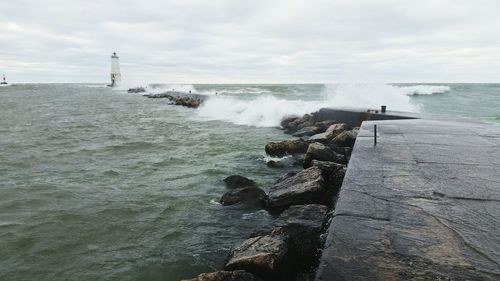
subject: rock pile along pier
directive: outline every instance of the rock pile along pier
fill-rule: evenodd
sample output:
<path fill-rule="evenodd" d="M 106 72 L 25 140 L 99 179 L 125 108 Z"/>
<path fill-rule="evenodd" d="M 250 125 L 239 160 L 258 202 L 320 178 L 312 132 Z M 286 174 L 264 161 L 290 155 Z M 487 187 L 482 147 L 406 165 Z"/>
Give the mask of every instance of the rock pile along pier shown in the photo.
<path fill-rule="evenodd" d="M 220 198 L 223 205 L 240 204 L 258 204 L 276 216 L 272 224 L 254 232 L 239 245 L 235 245 L 221 271 L 202 274 L 190 280 L 206 281 L 221 280 L 440 280 L 500 280 L 500 127 L 463 120 L 417 119 L 413 115 L 329 109 L 322 109 L 316 113 L 283 119 L 282 127 L 296 138 L 267 144 L 265 148 L 266 153 L 273 156 L 293 155 L 305 169 L 297 173 L 289 173 L 278 179 L 275 185 L 261 189 L 253 181 L 241 176 L 230 176 L 225 181 L 230 190 Z M 376 137 L 373 125 L 377 125 Z M 271 161 L 268 166 L 278 165 Z"/>

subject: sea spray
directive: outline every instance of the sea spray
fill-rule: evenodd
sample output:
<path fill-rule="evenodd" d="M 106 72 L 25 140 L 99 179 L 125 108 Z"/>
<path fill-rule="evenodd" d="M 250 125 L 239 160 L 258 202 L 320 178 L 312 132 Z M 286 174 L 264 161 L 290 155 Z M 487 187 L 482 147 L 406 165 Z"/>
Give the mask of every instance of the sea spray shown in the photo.
<path fill-rule="evenodd" d="M 403 87 L 386 84 L 326 84 L 323 88 L 322 93 L 311 99 L 305 91 L 301 98 L 291 99 L 284 99 L 279 96 L 267 94 L 247 97 L 240 88 L 236 92 L 224 91 L 225 95 L 214 96 L 211 92 L 208 99 L 199 109 L 197 113 L 200 120 L 218 120 L 230 122 L 239 125 L 248 125 L 260 127 L 278 127 L 283 117 L 293 115 L 298 116 L 316 111 L 324 107 L 349 108 L 365 110 L 370 109 L 379 109 L 381 105 L 385 105 L 391 110 L 418 112 L 420 109 L 418 105 L 412 103 L 410 95 L 427 93 L 442 92 L 449 90 L 449 86 L 434 86 L 422 85 Z"/>
<path fill-rule="evenodd" d="M 315 101 L 311 101 L 291 100 L 281 99 L 271 95 L 267 95 L 248 100 L 238 99 L 234 97 L 220 96 L 211 96 L 198 110 L 198 116 L 203 120 L 219 120 L 231 122 L 238 125 L 249 125 L 259 127 L 269 127 L 278 126 L 283 117 L 289 115 L 301 115 L 312 112 L 319 108 L 320 104 Z"/>
<path fill-rule="evenodd" d="M 413 86 L 401 86 L 400 89 L 404 94 L 409 95 L 425 95 L 440 94 L 445 93 L 450 91 L 452 89 L 448 86 L 434 85 L 417 85 Z"/>

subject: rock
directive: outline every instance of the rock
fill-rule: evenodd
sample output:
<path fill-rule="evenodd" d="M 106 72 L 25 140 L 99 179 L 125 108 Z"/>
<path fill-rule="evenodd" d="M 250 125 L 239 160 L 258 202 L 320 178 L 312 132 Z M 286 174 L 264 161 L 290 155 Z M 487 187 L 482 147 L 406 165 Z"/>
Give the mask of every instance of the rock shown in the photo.
<path fill-rule="evenodd" d="M 129 93 L 139 93 L 146 92 L 146 91 L 144 87 L 138 87 L 134 88 L 131 88 L 126 91 Z"/>
<path fill-rule="evenodd" d="M 271 187 L 266 203 L 267 207 L 273 210 L 280 211 L 292 205 L 309 204 L 317 203 L 318 204 L 327 204 L 326 191 L 324 187 L 324 181 L 321 170 L 317 167 L 312 167 L 298 173 L 294 176 L 287 178 Z"/>
<path fill-rule="evenodd" d="M 288 237 L 286 235 L 280 228 L 276 228 L 269 234 L 250 238 L 242 242 L 239 246 L 232 250 L 229 260 L 225 266 L 225 270 L 244 270 L 252 273 L 264 279 L 273 280 L 279 280 L 283 270 L 282 266 L 284 262 L 288 249 L 287 245 L 288 241 Z"/>
<path fill-rule="evenodd" d="M 315 254 L 320 246 L 320 235 L 322 234 L 324 225 L 327 219 L 328 207 L 320 204 L 310 204 L 306 205 L 297 205 L 291 206 L 282 213 L 275 222 L 275 226 L 282 227 L 287 234 L 289 239 L 289 251 L 292 256 L 291 259 L 296 261 L 296 266 L 302 266 L 304 269 L 310 266 L 314 261 Z"/>
<path fill-rule="evenodd" d="M 341 133 L 347 130 L 351 130 L 352 128 L 346 124 L 344 123 L 337 123 L 339 124 L 334 124 L 330 126 L 326 129 L 326 136 L 329 141 L 330 141 L 340 134 Z"/>
<path fill-rule="evenodd" d="M 277 183 L 281 182 L 287 179 L 296 175 L 298 173 L 294 171 L 291 171 L 289 172 L 278 179 L 276 182 Z"/>
<path fill-rule="evenodd" d="M 292 134 L 293 136 L 298 137 L 311 136 L 323 131 L 322 128 L 315 126 L 310 126 L 302 128 L 296 132 Z"/>
<path fill-rule="evenodd" d="M 309 146 L 305 155 L 303 166 L 304 168 L 308 168 L 312 166 L 312 160 L 329 161 L 338 163 L 343 164 L 347 163 L 345 156 L 337 153 L 332 150 L 328 147 L 320 143 L 313 143 L 309 145 Z"/>
<path fill-rule="evenodd" d="M 326 171 L 330 172 L 345 168 L 344 167 L 344 165 L 333 162 L 326 161 L 312 160 L 312 166 L 318 167 L 319 168 L 323 171 Z"/>
<path fill-rule="evenodd" d="M 282 127 L 284 128 L 286 133 L 293 133 L 305 127 L 312 126 L 313 126 L 315 122 L 311 114 L 305 114 L 304 116 L 300 117 L 292 117 L 283 119 L 281 123 Z"/>
<path fill-rule="evenodd" d="M 249 186 L 256 186 L 256 183 L 252 180 L 242 176 L 238 175 L 232 175 L 227 177 L 223 180 L 228 188 L 239 188 Z"/>
<path fill-rule="evenodd" d="M 241 202 L 250 203 L 250 202 L 257 203 L 263 203 L 266 197 L 266 193 L 261 189 L 257 187 L 253 186 L 247 186 L 249 187 L 238 188 L 231 190 L 227 192 L 221 197 L 220 202 L 223 206 L 233 205 Z"/>
<path fill-rule="evenodd" d="M 328 190 L 335 192 L 339 191 L 342 185 L 346 170 L 345 166 L 337 163 L 324 161 L 312 160 L 312 165 L 321 169 L 326 183 L 325 186 Z"/>
<path fill-rule="evenodd" d="M 358 131 L 353 129 L 354 130 L 344 131 L 335 137 L 332 141 L 332 143 L 338 146 L 345 147 L 353 147 L 357 136 Z"/>
<path fill-rule="evenodd" d="M 321 128 L 321 131 L 326 131 L 331 125 L 339 123 L 338 121 L 332 120 L 326 120 L 324 121 L 316 122 L 315 125 L 316 126 Z M 314 116 L 313 117 L 314 119 Z"/>
<path fill-rule="evenodd" d="M 327 137 L 327 133 L 326 132 L 322 133 L 316 134 L 312 136 L 308 139 L 309 142 L 313 142 L 326 143 L 329 141 Z"/>
<path fill-rule="evenodd" d="M 283 156 L 287 154 L 291 154 L 304 153 L 307 151 L 308 143 L 301 139 L 296 139 L 298 140 L 287 140 L 280 142 L 272 142 L 268 143 L 265 147 L 265 150 L 268 155 L 275 156 Z"/>
<path fill-rule="evenodd" d="M 196 108 L 200 106 L 201 104 L 201 100 L 198 98 L 186 96 L 176 96 L 169 98 L 169 99 L 174 102 L 174 104 L 188 107 L 192 108 Z"/>
<path fill-rule="evenodd" d="M 290 128 L 290 123 L 295 121 L 299 119 L 301 117 L 295 116 L 289 116 L 284 118 L 283 118 L 280 123 L 281 127 L 286 130 Z"/>
<path fill-rule="evenodd" d="M 203 273 L 199 275 L 195 278 L 187 280 L 182 281 L 261 281 L 263 280 L 254 275 L 243 270 L 237 270 L 235 271 L 222 271 L 207 273 Z"/>
<path fill-rule="evenodd" d="M 281 168 L 286 166 L 284 165 L 278 161 L 270 160 L 266 162 L 266 165 L 271 168 Z"/>

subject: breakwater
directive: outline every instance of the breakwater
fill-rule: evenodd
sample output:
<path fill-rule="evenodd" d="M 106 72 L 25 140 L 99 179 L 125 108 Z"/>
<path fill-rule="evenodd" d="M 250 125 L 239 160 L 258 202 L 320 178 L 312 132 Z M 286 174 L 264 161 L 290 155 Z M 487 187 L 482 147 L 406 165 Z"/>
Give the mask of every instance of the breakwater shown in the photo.
<path fill-rule="evenodd" d="M 500 172 L 500 131 L 498 127 L 487 124 L 467 121 L 414 119 L 414 120 L 371 121 L 362 123 L 329 229 L 316 280 L 498 280 L 500 276 L 500 203 L 500 184 L 498 176 Z M 374 145 L 374 125 L 377 125 L 378 145 Z"/>
<path fill-rule="evenodd" d="M 500 199 L 494 175 L 498 173 L 498 158 L 484 155 L 500 144 L 500 136 L 495 127 L 465 122 L 420 120 L 415 117 L 376 111 L 356 111 L 329 109 L 322 109 L 315 113 L 283 119 L 281 126 L 295 139 L 269 143 L 264 147 L 267 154 L 273 156 L 293 155 L 304 168 L 302 172 L 286 174 L 265 191 L 245 177 L 234 175 L 224 179 L 230 190 L 220 198 L 223 205 L 258 203 L 276 217 L 270 225 L 254 232 L 248 238 L 232 249 L 224 268 L 220 271 L 202 274 L 192 280 L 380 280 L 469 279 L 494 280 L 500 275 L 496 233 L 500 212 L 496 206 Z M 468 148 L 480 153 L 473 161 L 456 156 L 455 152 Z M 469 186 L 478 187 L 473 181 L 474 175 L 489 183 L 470 194 Z M 491 218 L 478 220 L 480 215 L 493 214 Z M 464 136 L 462 128 L 467 128 L 472 135 Z M 466 143 L 457 143 L 455 137 L 461 137 Z M 487 168 L 487 172 L 479 172 L 476 168 Z"/>
<path fill-rule="evenodd" d="M 321 109 L 320 111 L 300 117 L 294 116 L 285 118 L 281 123 L 282 128 L 295 139 L 268 143 L 265 147 L 266 154 L 276 157 L 291 156 L 295 158 L 294 163 L 302 165 L 303 170 L 299 172 L 291 172 L 278 179 L 274 185 L 262 189 L 252 180 L 240 175 L 232 175 L 224 179 L 228 191 L 219 199 L 222 205 L 248 204 L 260 206 L 274 216 L 269 225 L 264 226 L 250 234 L 248 238 L 232 249 L 223 268 L 219 271 L 201 274 L 192 280 L 310 280 L 314 279 L 324 239 L 325 228 L 334 209 L 336 201 L 359 129 L 359 124 L 364 120 L 396 119 L 397 115 L 374 112 L 339 111 L 330 109 Z M 267 166 L 272 167 L 277 164 L 270 160 Z"/>

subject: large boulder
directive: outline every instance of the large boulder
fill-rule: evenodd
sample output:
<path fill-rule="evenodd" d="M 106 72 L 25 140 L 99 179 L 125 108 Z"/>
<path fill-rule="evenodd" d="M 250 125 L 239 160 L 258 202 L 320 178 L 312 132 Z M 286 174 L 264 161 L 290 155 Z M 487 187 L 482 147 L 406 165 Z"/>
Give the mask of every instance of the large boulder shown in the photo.
<path fill-rule="evenodd" d="M 314 126 L 315 122 L 311 114 L 305 114 L 304 116 L 300 117 L 291 117 L 283 119 L 281 123 L 282 127 L 285 129 L 285 133 L 293 133 L 305 127 Z"/>
<path fill-rule="evenodd" d="M 301 139 L 298 139 L 294 140 L 287 140 L 280 142 L 272 142 L 268 143 L 265 147 L 265 151 L 268 155 L 275 156 L 283 156 L 289 154 L 293 154 L 304 153 L 307 151 L 308 143 Z"/>
<path fill-rule="evenodd" d="M 298 173 L 294 176 L 285 179 L 277 183 L 270 188 L 267 199 L 266 204 L 269 209 L 279 211 L 285 209 L 291 205 L 310 204 L 316 203 L 323 204 L 328 204 L 327 198 L 325 197 L 326 193 L 326 189 L 324 187 L 324 180 L 321 169 L 317 167 L 312 167 Z"/>
<path fill-rule="evenodd" d="M 270 234 L 252 237 L 244 241 L 237 247 L 232 250 L 228 261 L 225 266 L 225 270 L 244 270 L 252 273 L 264 279 L 271 280 L 279 280 L 281 275 L 283 272 L 283 264 L 288 251 L 288 236 L 279 228 L 275 228 Z"/>
<path fill-rule="evenodd" d="M 348 125 L 344 123 L 337 123 L 339 124 L 334 124 L 328 127 L 325 132 L 326 134 L 326 138 L 330 141 L 343 132 L 347 130 L 351 130 L 352 128 Z"/>
<path fill-rule="evenodd" d="M 233 189 L 227 192 L 221 197 L 220 202 L 223 206 L 233 205 L 241 202 L 248 203 L 263 203 L 266 197 L 266 193 L 261 189 L 257 187 L 253 186 L 246 187 Z"/>
<path fill-rule="evenodd" d="M 298 173 L 294 171 L 291 171 L 287 173 L 278 179 L 276 182 L 277 183 L 281 182 L 296 175 Z"/>
<path fill-rule="evenodd" d="M 299 119 L 301 117 L 295 116 L 287 116 L 282 119 L 280 123 L 281 127 L 286 130 L 289 129 L 291 125 L 289 124 Z"/>
<path fill-rule="evenodd" d="M 309 146 L 305 155 L 303 166 L 304 168 L 308 168 L 312 166 L 312 160 L 328 161 L 335 162 L 341 164 L 345 164 L 347 161 L 344 155 L 336 153 L 328 147 L 320 143 L 313 143 L 309 145 Z"/>
<path fill-rule="evenodd" d="M 338 192 L 342 185 L 346 170 L 345 166 L 337 163 L 325 161 L 312 160 L 312 165 L 321 169 L 326 183 L 325 186 L 328 190 L 334 193 Z"/>
<path fill-rule="evenodd" d="M 313 143 L 313 142 L 326 143 L 329 141 L 328 137 L 326 132 L 322 133 L 316 134 L 312 136 L 308 139 L 308 142 Z"/>
<path fill-rule="evenodd" d="M 284 228 L 289 238 L 289 247 L 292 261 L 296 261 L 296 266 L 300 266 L 307 268 L 314 260 L 315 254 L 320 246 L 320 236 L 323 232 L 324 224 L 327 220 L 328 208 L 327 206 L 318 204 L 309 204 L 305 205 L 294 205 L 283 211 L 274 224 L 275 226 Z"/>
<path fill-rule="evenodd" d="M 335 137 L 332 141 L 332 143 L 338 146 L 343 147 L 353 147 L 358 133 L 358 130 L 352 129 L 354 130 L 344 131 Z"/>
<path fill-rule="evenodd" d="M 254 186 L 256 185 L 254 181 L 240 175 L 233 175 L 229 176 L 224 179 L 223 180 L 225 184 L 228 188 L 239 188 L 249 186 Z"/>
<path fill-rule="evenodd" d="M 192 108 L 196 108 L 200 106 L 201 104 L 201 99 L 197 98 L 198 97 L 182 96 L 173 96 L 170 98 L 169 99 L 174 102 L 174 104 Z"/>
<path fill-rule="evenodd" d="M 237 270 L 235 271 L 220 271 L 208 273 L 203 273 L 192 279 L 184 280 L 182 281 L 261 281 L 263 280 L 250 273 L 243 270 Z"/>

